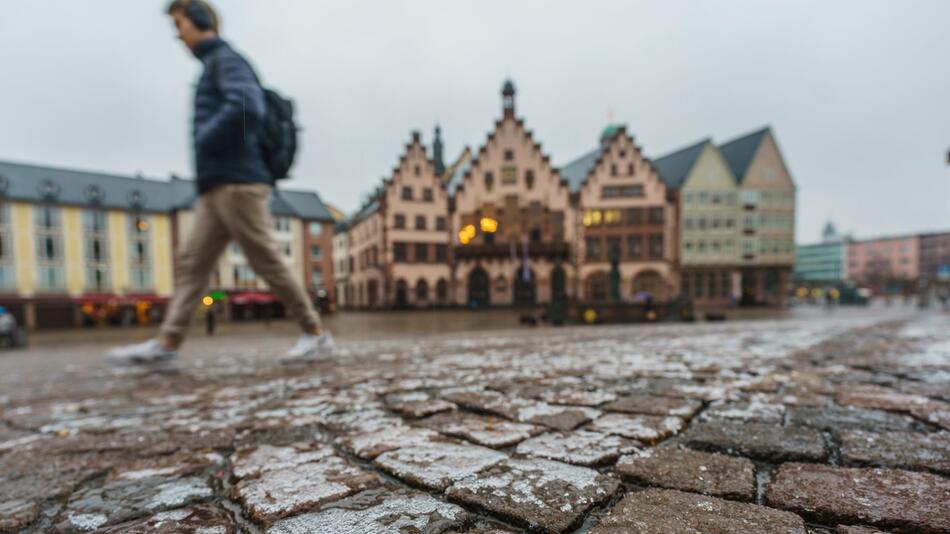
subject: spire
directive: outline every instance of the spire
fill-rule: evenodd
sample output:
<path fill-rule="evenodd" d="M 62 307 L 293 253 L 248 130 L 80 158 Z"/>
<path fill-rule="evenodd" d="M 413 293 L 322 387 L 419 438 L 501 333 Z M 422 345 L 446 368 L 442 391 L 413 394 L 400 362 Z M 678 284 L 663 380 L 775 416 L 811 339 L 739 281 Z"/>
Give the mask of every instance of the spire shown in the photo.
<path fill-rule="evenodd" d="M 502 89 L 503 105 L 503 111 L 505 116 L 514 115 L 514 104 L 515 88 L 513 82 L 509 79 L 507 79 Z"/>
<path fill-rule="evenodd" d="M 438 176 L 442 176 L 445 171 L 445 166 L 443 158 L 443 143 L 441 137 L 441 130 L 439 125 L 435 125 L 435 133 L 433 145 L 433 156 L 436 173 Z"/>

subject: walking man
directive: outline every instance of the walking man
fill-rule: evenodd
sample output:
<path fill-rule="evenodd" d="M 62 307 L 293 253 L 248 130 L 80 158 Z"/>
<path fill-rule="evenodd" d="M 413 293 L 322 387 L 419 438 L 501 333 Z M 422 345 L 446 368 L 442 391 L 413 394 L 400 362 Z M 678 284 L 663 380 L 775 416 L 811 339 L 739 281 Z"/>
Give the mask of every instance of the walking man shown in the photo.
<path fill-rule="evenodd" d="M 193 132 L 197 193 L 194 224 L 179 253 L 175 271 L 175 289 L 158 337 L 142 343 L 114 349 L 110 354 L 116 364 L 145 364 L 173 358 L 182 343 L 209 281 L 210 274 L 230 240 L 239 244 L 255 272 L 264 279 L 297 320 L 304 333 L 282 361 L 289 362 L 314 360 L 329 353 L 333 346 L 332 336 L 322 328 L 319 317 L 305 291 L 294 279 L 282 259 L 272 234 L 270 204 L 273 182 L 260 146 L 259 128 L 265 117 L 266 108 L 263 90 L 250 64 L 218 36 L 219 17 L 205 0 L 173 0 L 166 12 L 173 19 L 179 38 L 204 67 L 196 88 L 194 101 Z"/>

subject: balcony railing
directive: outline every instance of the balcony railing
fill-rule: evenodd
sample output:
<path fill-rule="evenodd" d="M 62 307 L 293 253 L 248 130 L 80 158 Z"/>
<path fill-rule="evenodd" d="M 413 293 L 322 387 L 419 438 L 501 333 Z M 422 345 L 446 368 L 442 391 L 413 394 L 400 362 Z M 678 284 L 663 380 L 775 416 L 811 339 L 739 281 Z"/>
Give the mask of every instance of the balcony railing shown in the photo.
<path fill-rule="evenodd" d="M 494 243 L 496 244 L 480 244 L 458 245 L 454 246 L 454 255 L 456 259 L 497 258 L 511 258 L 511 244 Z M 548 242 L 544 243 L 531 243 L 528 247 L 528 255 L 533 258 L 554 259 L 568 260 L 571 252 L 570 243 L 561 243 Z M 519 244 L 514 248 L 519 259 L 523 253 L 523 246 Z"/>

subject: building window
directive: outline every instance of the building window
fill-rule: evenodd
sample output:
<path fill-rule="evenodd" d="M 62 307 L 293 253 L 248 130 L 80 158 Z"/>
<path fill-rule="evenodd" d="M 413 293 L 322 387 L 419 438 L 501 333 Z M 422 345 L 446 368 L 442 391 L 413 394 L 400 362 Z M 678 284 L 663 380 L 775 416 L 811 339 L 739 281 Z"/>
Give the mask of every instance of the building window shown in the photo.
<path fill-rule="evenodd" d="M 648 209 L 648 224 L 662 224 L 664 220 L 662 207 L 653 207 Z"/>
<path fill-rule="evenodd" d="M 436 217 L 436 230 L 442 231 L 446 230 L 447 225 L 446 218 L 443 216 L 440 216 Z"/>
<path fill-rule="evenodd" d="M 317 236 L 321 235 L 323 231 L 323 227 L 322 223 L 318 222 L 310 222 L 308 228 L 309 228 L 309 232 L 311 236 Z"/>
<path fill-rule="evenodd" d="M 437 299 L 440 303 L 444 303 L 448 298 L 448 282 L 443 278 L 438 280 L 436 288 Z"/>
<path fill-rule="evenodd" d="M 634 176 L 635 172 L 635 168 L 633 163 L 629 163 L 628 166 L 627 170 L 627 174 L 630 176 Z"/>
<path fill-rule="evenodd" d="M 642 257 L 642 240 L 640 235 L 636 234 L 631 234 L 626 236 L 626 257 L 629 259 L 638 259 Z"/>
<path fill-rule="evenodd" d="M 65 289 L 64 263 L 64 256 L 62 248 L 61 223 L 61 212 L 59 207 L 42 205 L 34 208 L 36 229 L 35 236 L 37 248 L 37 271 L 39 286 L 41 290 L 58 290 Z"/>
<path fill-rule="evenodd" d="M 315 266 L 311 272 L 311 284 L 314 289 L 324 289 L 324 279 L 323 274 L 320 268 Z"/>
<path fill-rule="evenodd" d="M 485 187 L 487 191 L 491 191 L 493 186 L 494 181 L 493 174 L 490 172 L 486 172 L 484 176 L 484 179 Z"/>
<path fill-rule="evenodd" d="M 290 219 L 286 217 L 274 217 L 274 229 L 278 232 L 283 232 L 285 233 L 290 231 Z"/>
<path fill-rule="evenodd" d="M 149 216 L 137 214 L 130 217 L 130 228 L 129 232 L 130 240 L 130 287 L 135 291 L 144 291 L 152 288 L 151 271 L 151 258 L 150 249 L 151 221 Z M 283 220 L 290 222 L 285 218 L 278 218 Z"/>
<path fill-rule="evenodd" d="M 602 222 L 603 213 L 599 210 L 585 210 L 583 214 L 582 219 L 583 225 L 588 227 L 593 226 L 599 226 Z"/>
<path fill-rule="evenodd" d="M 394 214 L 394 229 L 405 229 L 406 225 L 405 215 L 401 214 Z"/>
<path fill-rule="evenodd" d="M 428 256 L 428 244 L 424 243 L 416 243 L 415 246 L 415 256 L 414 260 L 418 263 L 424 263 L 429 261 Z"/>
<path fill-rule="evenodd" d="M 14 266 L 12 235 L 10 224 L 10 216 L 8 204 L 0 203 L 0 289 L 11 289 L 15 287 L 15 264 Z"/>
<path fill-rule="evenodd" d="M 636 184 L 638 185 L 622 186 L 606 186 L 601 189 L 602 198 L 617 198 L 621 197 L 625 198 L 636 197 L 644 197 L 644 190 L 642 185 Z"/>
<path fill-rule="evenodd" d="M 616 258 L 618 261 L 622 258 L 621 251 L 621 236 L 608 236 L 607 239 L 607 259 L 612 261 Z"/>
<path fill-rule="evenodd" d="M 617 176 L 618 174 L 618 169 L 616 164 L 611 164 L 610 170 L 611 176 Z"/>
<path fill-rule="evenodd" d="M 401 198 L 404 200 L 412 200 L 413 198 L 413 193 L 412 188 L 408 186 L 403 186 L 401 194 Z"/>
<path fill-rule="evenodd" d="M 314 259 L 320 259 L 322 256 L 322 251 L 320 246 L 318 245 L 311 245 L 311 258 Z"/>
<path fill-rule="evenodd" d="M 633 225 L 637 225 L 642 224 L 643 220 L 643 208 L 628 208 L 626 211 L 627 224 Z"/>
<path fill-rule="evenodd" d="M 87 210 L 83 212 L 84 226 L 84 242 L 85 270 L 86 274 L 85 281 L 86 289 L 90 291 L 101 292 L 109 288 L 109 275 L 108 240 L 106 220 L 106 212 L 99 210 Z"/>
<path fill-rule="evenodd" d="M 533 170 L 527 170 L 525 173 L 525 181 L 527 189 L 529 190 L 533 189 L 534 182 L 535 180 L 535 176 Z"/>
<path fill-rule="evenodd" d="M 415 176 L 420 176 L 421 174 L 421 168 L 419 165 L 415 165 L 414 168 L 414 172 Z"/>
<path fill-rule="evenodd" d="M 415 219 L 415 230 L 425 230 L 427 225 L 426 222 L 426 217 L 423 215 L 417 215 Z"/>
<path fill-rule="evenodd" d="M 532 228 L 529 233 L 530 241 L 532 243 L 540 243 L 542 240 L 542 233 L 541 229 L 537 228 Z"/>
<path fill-rule="evenodd" d="M 720 288 L 721 293 L 720 297 L 726 298 L 731 297 L 731 281 L 730 276 L 728 272 L 725 271 L 720 274 L 721 279 Z"/>
<path fill-rule="evenodd" d="M 514 157 L 514 155 L 513 150 L 508 149 L 504 151 L 504 160 L 507 161 L 513 161 Z"/>
<path fill-rule="evenodd" d="M 517 168 L 512 166 L 507 166 L 502 169 L 501 178 L 503 185 L 512 185 L 517 184 Z"/>
<path fill-rule="evenodd" d="M 618 209 L 612 209 L 610 210 L 605 210 L 603 213 L 603 220 L 605 224 L 611 225 L 622 224 L 622 211 Z"/>
<path fill-rule="evenodd" d="M 423 200 L 427 202 L 431 202 L 434 201 L 434 197 L 433 190 L 430 188 L 424 188 L 423 191 Z"/>
<path fill-rule="evenodd" d="M 663 234 L 651 234 L 648 239 L 648 251 L 649 257 L 655 259 L 663 257 Z"/>
<path fill-rule="evenodd" d="M 602 248 L 602 241 L 600 237 L 588 237 L 585 239 L 586 249 L 586 259 L 590 261 L 596 261 L 601 259 L 602 253 L 601 246 Z"/>
<path fill-rule="evenodd" d="M 406 243 L 402 242 L 395 242 L 393 250 L 394 252 L 394 262 L 406 262 L 407 258 L 407 247 Z"/>
<path fill-rule="evenodd" d="M 708 283 L 708 294 L 710 298 L 714 298 L 718 294 L 716 284 L 717 281 L 715 273 L 710 272 L 707 279 Z"/>
<path fill-rule="evenodd" d="M 691 278 L 689 274 L 685 273 L 681 275 L 681 292 L 688 297 L 692 296 L 690 280 Z"/>
<path fill-rule="evenodd" d="M 443 263 L 448 262 L 448 249 L 447 245 L 443 244 L 436 244 L 435 247 L 436 262 Z"/>

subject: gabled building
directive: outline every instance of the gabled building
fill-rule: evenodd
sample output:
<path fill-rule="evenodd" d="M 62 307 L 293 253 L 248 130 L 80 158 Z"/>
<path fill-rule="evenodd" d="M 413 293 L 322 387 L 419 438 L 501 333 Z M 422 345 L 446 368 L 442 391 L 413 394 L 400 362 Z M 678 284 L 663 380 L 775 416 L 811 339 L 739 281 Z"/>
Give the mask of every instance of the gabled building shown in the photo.
<path fill-rule="evenodd" d="M 452 274 L 455 281 L 455 302 L 474 307 L 490 305 L 527 305 L 568 298 L 576 267 L 572 262 L 577 229 L 576 212 L 573 208 L 570 189 L 523 121 L 515 116 L 515 86 L 508 80 L 502 90 L 502 116 L 479 149 L 454 191 L 453 211 L 451 215 L 454 240 Z"/>
<path fill-rule="evenodd" d="M 739 262 L 737 218 L 738 187 L 733 174 L 720 151 L 708 138 L 655 160 L 655 164 L 668 187 L 678 192 L 679 208 L 678 232 L 679 236 L 680 284 L 682 292 L 700 306 L 722 306 L 730 303 L 738 297 L 737 266 Z"/>
<path fill-rule="evenodd" d="M 353 307 L 370 308 L 444 305 L 450 302 L 448 196 L 442 176 L 437 174 L 435 162 L 428 158 L 419 133 L 415 131 L 398 164 L 349 224 L 349 246 L 352 268 L 349 274 Z"/>
<path fill-rule="evenodd" d="M 610 125 L 602 133 L 599 147 L 561 168 L 561 173 L 567 180 L 574 194 L 577 216 L 577 260 L 581 287 L 579 293 L 580 298 L 590 301 L 617 299 L 627 300 L 638 294 L 648 294 L 657 299 L 666 300 L 678 293 L 677 267 L 678 248 L 676 236 L 677 219 L 675 194 L 668 189 L 651 161 L 647 159 L 623 126 Z M 610 275 L 615 262 L 619 276 L 618 295 L 611 295 Z"/>
<path fill-rule="evenodd" d="M 791 275 L 792 256 L 789 252 L 794 222 L 794 188 L 770 130 L 765 129 L 720 146 L 707 139 L 657 159 L 648 158 L 623 126 L 611 125 L 604 131 L 597 147 L 559 168 L 553 165 L 532 133 L 515 113 L 515 86 L 508 80 L 502 88 L 502 116 L 475 153 L 466 148 L 455 161 L 444 165 L 441 131 L 437 126 L 431 162 L 416 135 L 395 173 L 372 195 L 348 225 L 350 251 L 357 265 L 350 278 L 359 307 L 458 305 L 470 307 L 537 305 L 566 299 L 627 301 L 637 298 L 669 299 L 684 293 L 700 305 L 722 306 L 737 303 L 780 304 Z M 432 182 L 432 202 L 419 204 L 417 187 Z M 432 234 L 430 223 L 440 213 L 448 214 L 448 226 Z M 448 298 L 438 290 L 443 276 L 448 280 Z M 442 241 L 450 245 L 448 255 L 439 252 Z M 420 206 L 425 206 L 421 223 L 416 222 Z M 437 298 L 429 297 L 434 279 Z"/>

